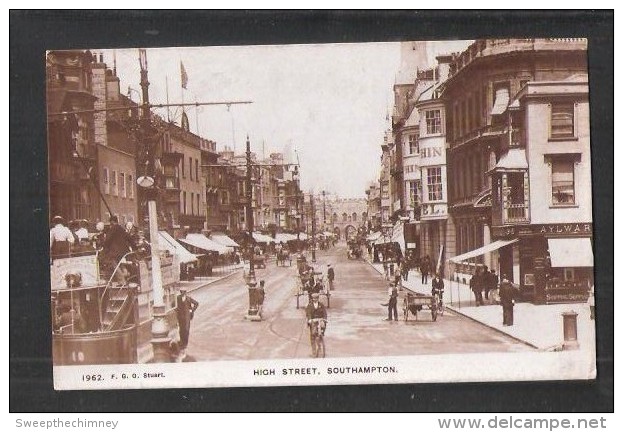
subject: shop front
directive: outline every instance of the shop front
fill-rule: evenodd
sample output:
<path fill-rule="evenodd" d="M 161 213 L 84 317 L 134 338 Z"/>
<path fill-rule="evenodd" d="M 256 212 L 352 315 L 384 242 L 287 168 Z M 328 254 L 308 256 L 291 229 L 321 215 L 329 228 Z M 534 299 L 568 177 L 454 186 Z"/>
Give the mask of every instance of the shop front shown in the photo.
<path fill-rule="evenodd" d="M 522 299 L 538 304 L 586 302 L 593 280 L 592 223 L 560 223 L 556 224 L 534 224 L 530 225 L 492 228 L 492 238 L 498 240 L 519 239 L 514 247 L 498 250 L 500 274 L 506 274 L 521 287 Z"/>

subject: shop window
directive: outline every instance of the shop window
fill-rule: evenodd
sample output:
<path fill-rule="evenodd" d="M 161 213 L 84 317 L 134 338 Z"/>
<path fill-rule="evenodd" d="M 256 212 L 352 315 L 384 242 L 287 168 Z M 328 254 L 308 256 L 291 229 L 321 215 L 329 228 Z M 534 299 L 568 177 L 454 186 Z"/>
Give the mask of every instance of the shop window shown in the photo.
<path fill-rule="evenodd" d="M 573 138 L 575 134 L 574 131 L 574 115 L 575 108 L 573 103 L 551 103 L 550 136 L 552 139 Z"/>

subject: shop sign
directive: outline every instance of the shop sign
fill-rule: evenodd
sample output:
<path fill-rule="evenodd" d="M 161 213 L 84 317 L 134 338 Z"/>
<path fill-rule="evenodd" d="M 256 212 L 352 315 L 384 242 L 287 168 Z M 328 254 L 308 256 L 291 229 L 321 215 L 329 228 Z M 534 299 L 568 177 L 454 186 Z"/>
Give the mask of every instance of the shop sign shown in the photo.
<path fill-rule="evenodd" d="M 561 236 L 570 237 L 574 236 L 585 237 L 588 235 L 592 235 L 592 223 L 561 223 L 559 224 L 537 224 L 526 226 L 492 227 L 492 235 L 498 238 L 502 238 L 514 236 L 540 234 L 546 236 Z"/>

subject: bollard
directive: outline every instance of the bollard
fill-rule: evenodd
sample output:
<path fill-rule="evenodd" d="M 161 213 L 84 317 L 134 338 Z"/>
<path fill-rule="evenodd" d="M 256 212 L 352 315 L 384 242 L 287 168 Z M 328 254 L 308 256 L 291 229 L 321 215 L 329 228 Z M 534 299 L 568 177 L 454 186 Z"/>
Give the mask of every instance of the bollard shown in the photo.
<path fill-rule="evenodd" d="M 575 350 L 579 349 L 579 345 L 577 335 L 577 318 L 578 314 L 574 311 L 568 311 L 562 313 L 563 319 L 563 335 L 564 339 L 563 346 L 563 350 Z"/>

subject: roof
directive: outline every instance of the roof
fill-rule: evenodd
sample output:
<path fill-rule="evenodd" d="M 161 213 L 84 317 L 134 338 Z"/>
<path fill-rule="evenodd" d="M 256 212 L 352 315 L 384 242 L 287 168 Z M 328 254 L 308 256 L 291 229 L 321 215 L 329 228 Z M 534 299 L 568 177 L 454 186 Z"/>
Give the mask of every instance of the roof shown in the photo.
<path fill-rule="evenodd" d="M 404 125 L 404 127 L 418 126 L 420 120 L 419 113 L 418 109 L 414 108 L 413 108 L 409 116 Z"/>
<path fill-rule="evenodd" d="M 524 148 L 510 148 L 507 153 L 502 156 L 496 165 L 494 170 L 523 170 L 528 169 L 528 165 Z"/>

